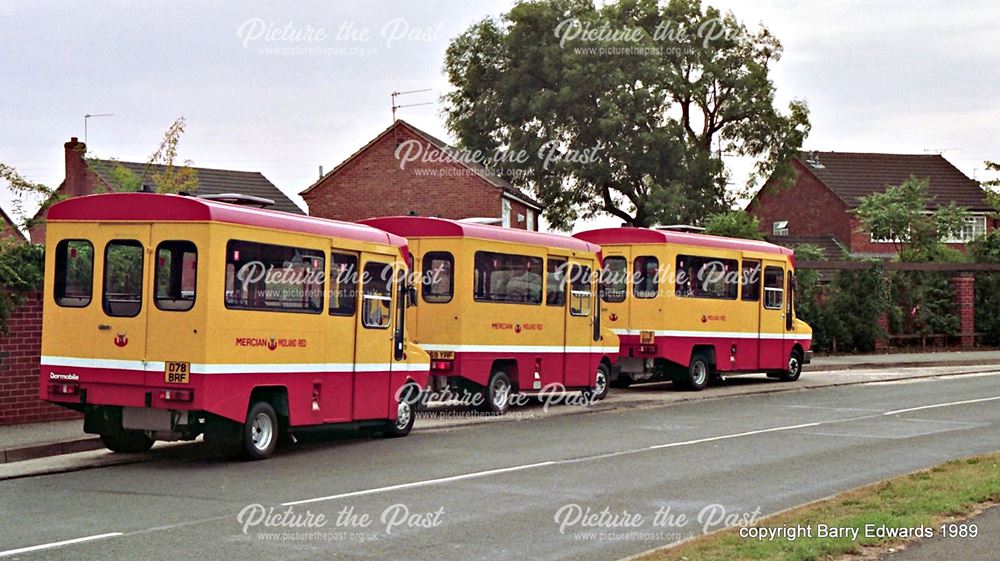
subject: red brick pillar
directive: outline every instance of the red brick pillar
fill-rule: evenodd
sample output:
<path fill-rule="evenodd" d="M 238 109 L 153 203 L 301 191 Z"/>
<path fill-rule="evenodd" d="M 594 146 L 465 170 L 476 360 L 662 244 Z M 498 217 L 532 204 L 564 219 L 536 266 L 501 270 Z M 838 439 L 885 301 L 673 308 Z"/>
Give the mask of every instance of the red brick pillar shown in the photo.
<path fill-rule="evenodd" d="M 878 325 L 880 329 L 880 333 L 876 336 L 875 345 L 875 351 L 885 351 L 889 348 L 887 335 L 889 330 L 888 314 L 884 312 L 878 317 Z"/>
<path fill-rule="evenodd" d="M 951 279 L 956 306 L 956 310 L 960 321 L 960 346 L 965 347 L 975 347 L 975 338 L 974 277 L 971 273 L 960 273 Z"/>

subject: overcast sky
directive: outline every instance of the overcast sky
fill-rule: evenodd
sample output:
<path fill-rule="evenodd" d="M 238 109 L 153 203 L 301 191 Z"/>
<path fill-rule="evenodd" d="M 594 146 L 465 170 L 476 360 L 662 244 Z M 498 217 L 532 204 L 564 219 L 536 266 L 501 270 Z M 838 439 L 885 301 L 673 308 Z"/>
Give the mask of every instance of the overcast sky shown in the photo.
<path fill-rule="evenodd" d="M 116 2 L 0 2 L 0 25 L 4 48 L 0 50 L 0 161 L 10 164 L 34 181 L 57 187 L 64 175 L 62 144 L 72 136 L 84 137 L 84 114 L 114 113 L 89 120 L 89 147 L 95 155 L 145 162 L 174 118 L 184 115 L 188 128 L 180 143 L 181 158 L 203 167 L 259 171 L 301 204 L 296 194 L 316 180 L 320 164 L 329 170 L 391 123 L 390 92 L 431 88 L 431 92 L 400 98 L 403 103 L 435 102 L 449 88 L 441 70 L 448 41 L 482 17 L 499 15 L 513 4 L 503 0 L 383 0 L 213 3 L 172 1 Z M 765 24 L 784 43 L 785 55 L 772 72 L 782 106 L 791 98 L 805 98 L 811 110 L 812 132 L 806 143 L 807 149 L 904 153 L 940 152 L 968 175 L 984 179 L 983 159 L 1000 160 L 1000 7 L 994 2 L 862 1 L 718 0 L 706 3 L 730 10 L 749 25 Z M 440 104 L 402 109 L 399 116 L 436 135 L 446 138 Z M 273 43 L 255 37 L 260 28 L 289 26 L 315 41 Z M 321 48 L 311 54 L 272 54 L 260 50 L 290 45 Z M 744 183 L 749 162 L 731 161 L 737 183 Z M 0 204 L 10 211 L 10 194 L 5 189 Z"/>

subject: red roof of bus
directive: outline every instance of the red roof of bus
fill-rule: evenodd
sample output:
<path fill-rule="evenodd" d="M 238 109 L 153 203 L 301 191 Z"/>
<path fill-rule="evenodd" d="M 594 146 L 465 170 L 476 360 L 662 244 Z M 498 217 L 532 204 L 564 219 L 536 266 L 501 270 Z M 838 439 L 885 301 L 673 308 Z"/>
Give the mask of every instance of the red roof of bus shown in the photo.
<path fill-rule="evenodd" d="M 143 193 L 112 193 L 76 197 L 55 204 L 48 210 L 47 221 L 69 221 L 202 222 L 218 222 L 309 234 L 332 238 L 342 238 L 402 247 L 406 246 L 406 239 L 365 225 L 310 217 L 289 213 L 249 207 L 179 195 Z"/>
<path fill-rule="evenodd" d="M 560 248 L 572 250 L 599 253 L 601 249 L 598 245 L 563 235 L 552 234 L 502 227 L 470 223 L 447 219 L 426 217 L 387 217 L 367 219 L 360 222 L 405 237 L 464 237 Z"/>
<path fill-rule="evenodd" d="M 766 242 L 716 236 L 641 228 L 621 227 L 594 230 L 577 233 L 574 237 L 601 245 L 659 244 L 668 243 L 714 248 L 779 254 L 784 255 L 793 255 L 793 250 Z"/>

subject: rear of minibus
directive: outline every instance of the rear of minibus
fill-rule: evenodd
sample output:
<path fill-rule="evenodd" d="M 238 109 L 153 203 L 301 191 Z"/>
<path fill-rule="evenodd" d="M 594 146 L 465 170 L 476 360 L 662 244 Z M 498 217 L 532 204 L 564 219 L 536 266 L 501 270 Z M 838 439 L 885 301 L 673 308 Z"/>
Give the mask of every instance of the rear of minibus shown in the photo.
<path fill-rule="evenodd" d="M 40 396 L 44 400 L 85 413 L 85 432 L 99 434 L 110 450 L 134 452 L 150 448 L 153 440 L 194 439 L 201 430 L 198 414 L 200 394 L 190 375 L 190 364 L 204 362 L 206 348 L 203 335 L 206 317 L 205 298 L 199 296 L 198 247 L 207 247 L 208 225 L 182 222 L 102 221 L 92 219 L 95 207 L 126 204 L 136 200 L 122 195 L 98 195 L 74 199 L 52 206 L 46 226 L 46 252 Z M 183 349 L 184 362 L 150 361 L 150 356 L 163 356 L 166 349 Z"/>

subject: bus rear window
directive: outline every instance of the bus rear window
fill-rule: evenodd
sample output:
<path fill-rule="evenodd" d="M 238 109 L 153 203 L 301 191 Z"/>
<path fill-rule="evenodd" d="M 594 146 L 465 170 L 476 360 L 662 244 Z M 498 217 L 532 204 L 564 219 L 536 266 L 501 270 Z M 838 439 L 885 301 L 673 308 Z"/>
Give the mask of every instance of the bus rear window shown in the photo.
<path fill-rule="evenodd" d="M 325 281 L 325 259 L 323 251 L 244 241 L 230 240 L 227 245 L 226 265 L 225 304 L 229 309 L 318 313 L 322 312 Z"/>
<path fill-rule="evenodd" d="M 602 272 L 603 295 L 602 295 L 604 302 L 615 303 L 624 302 L 627 294 L 627 262 L 624 257 L 616 256 L 612 256 L 604 259 L 604 268 Z"/>
<path fill-rule="evenodd" d="M 542 258 L 519 255 L 484 252 L 476 252 L 475 257 L 475 288 L 474 297 L 476 301 L 491 302 L 542 304 L 542 282 L 543 262 Z"/>
<path fill-rule="evenodd" d="M 451 301 L 453 296 L 454 282 L 453 270 L 454 266 L 453 256 L 447 252 L 430 252 L 424 255 L 422 262 L 422 296 L 424 301 L 430 303 L 446 303 Z"/>
<path fill-rule="evenodd" d="M 658 272 L 659 266 L 658 259 L 653 256 L 641 256 L 634 259 L 634 271 L 635 283 L 633 289 L 634 295 L 638 298 L 644 299 L 655 298 L 658 293 Z"/>
<path fill-rule="evenodd" d="M 155 285 L 156 289 L 154 303 L 158 309 L 166 311 L 188 311 L 194 306 L 196 292 L 197 252 L 196 246 L 192 242 L 186 241 L 164 241 L 158 245 L 156 255 Z"/>
<path fill-rule="evenodd" d="M 91 302 L 93 287 L 93 246 L 88 240 L 62 240 L 57 244 L 55 258 L 55 276 L 54 299 L 58 305 L 66 307 L 85 307 Z"/>
<path fill-rule="evenodd" d="M 134 317 L 140 313 L 142 306 L 144 251 L 142 243 L 136 240 L 113 240 L 107 244 L 104 257 L 103 310 L 110 317 Z"/>
<path fill-rule="evenodd" d="M 742 292 L 742 301 L 759 301 L 761 284 L 760 271 L 761 263 L 758 261 L 743 261 L 743 266 L 741 278 Z"/>

